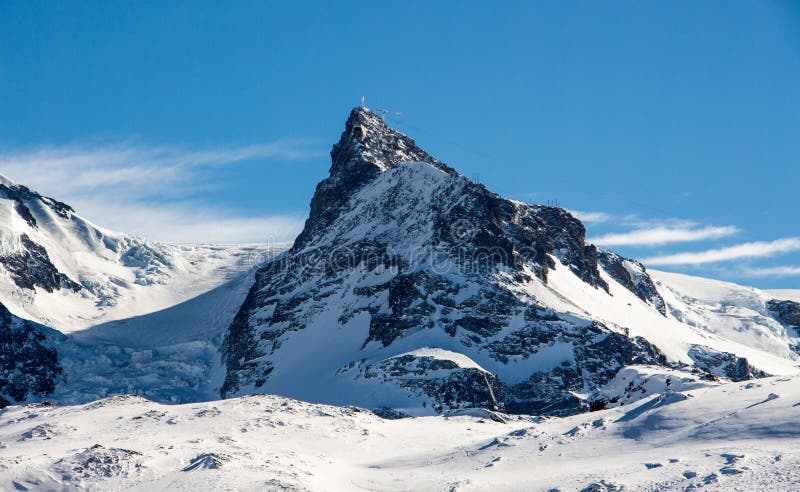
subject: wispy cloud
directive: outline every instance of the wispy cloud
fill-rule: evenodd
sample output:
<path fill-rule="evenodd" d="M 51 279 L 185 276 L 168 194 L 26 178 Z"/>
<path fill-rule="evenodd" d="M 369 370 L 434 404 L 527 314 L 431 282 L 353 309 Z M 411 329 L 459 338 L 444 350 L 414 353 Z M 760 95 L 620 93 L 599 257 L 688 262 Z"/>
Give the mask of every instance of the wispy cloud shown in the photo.
<path fill-rule="evenodd" d="M 599 211 L 589 211 L 569 210 L 570 213 L 586 224 L 595 225 L 612 224 L 619 227 L 627 227 L 635 229 L 646 229 L 663 227 L 666 228 L 697 228 L 704 225 L 696 221 L 674 217 L 644 217 L 638 214 L 632 213 L 622 214 Z"/>
<path fill-rule="evenodd" d="M 592 224 L 596 224 L 605 223 L 611 220 L 613 216 L 610 214 L 603 212 L 595 212 L 585 211 L 569 210 L 570 213 L 584 223 Z"/>
<path fill-rule="evenodd" d="M 198 243 L 260 243 L 293 241 L 302 229 L 304 217 L 299 214 L 260 215 L 246 216 L 221 212 L 206 204 L 195 202 L 158 203 L 124 202 L 116 204 L 102 200 L 102 206 L 97 199 L 78 199 L 71 203 L 78 210 L 91 210 L 90 219 L 99 224 L 120 224 L 115 229 L 160 241 Z"/>
<path fill-rule="evenodd" d="M 706 226 L 704 227 L 657 227 L 637 229 L 628 232 L 607 234 L 588 239 L 589 242 L 602 246 L 653 246 L 671 243 L 699 241 L 728 237 L 738 233 L 739 229 L 734 226 Z"/>
<path fill-rule="evenodd" d="M 738 276 L 755 278 L 766 277 L 787 277 L 800 276 L 800 266 L 774 266 L 776 267 L 753 268 L 745 268 L 737 272 Z"/>
<path fill-rule="evenodd" d="M 749 258 L 762 258 L 800 250 L 800 238 L 783 238 L 768 242 L 750 242 L 728 247 L 714 249 L 698 252 L 689 252 L 658 256 L 642 259 L 643 264 L 655 266 L 664 265 L 696 265 Z"/>
<path fill-rule="evenodd" d="M 24 184 L 33 186 L 45 192 L 67 194 L 82 193 L 112 188 L 127 189 L 132 185 L 139 186 L 137 193 L 174 189 L 175 183 L 190 183 L 199 173 L 208 168 L 234 164 L 257 158 L 275 161 L 286 161 L 322 155 L 309 140 L 279 140 L 272 142 L 252 145 L 197 148 L 159 145 L 151 146 L 130 142 L 100 145 L 81 145 L 51 146 L 0 152 L 0 172 Z"/>
<path fill-rule="evenodd" d="M 743 231 L 735 225 L 720 226 L 704 224 L 695 220 L 672 217 L 653 218 L 635 214 L 610 213 L 601 211 L 576 211 L 569 211 L 587 225 L 587 229 L 601 232 L 587 238 L 587 242 L 605 247 L 618 248 L 660 248 L 659 254 L 639 259 L 646 265 L 655 267 L 672 266 L 681 269 L 689 268 L 695 271 L 727 278 L 761 278 L 800 277 L 800 266 L 787 265 L 761 267 L 757 265 L 759 259 L 800 251 L 800 237 L 783 238 L 771 241 L 753 241 L 722 247 L 714 247 L 713 241 L 732 237 Z M 675 252 L 679 245 L 696 241 L 699 251 L 685 252 Z M 724 266 L 724 262 L 737 260 L 739 264 Z M 623 230 L 617 233 L 613 228 Z"/>
<path fill-rule="evenodd" d="M 194 242 L 261 242 L 271 239 L 283 241 L 293 239 L 302 226 L 302 218 L 294 215 L 271 215 L 267 209 L 251 215 L 229 212 L 202 200 L 201 191 L 215 185 L 214 170 L 224 166 L 230 166 L 259 159 L 266 165 L 325 155 L 314 140 L 285 140 L 238 146 L 194 147 L 170 145 L 148 145 L 131 141 L 111 144 L 50 146 L 0 151 L 0 173 L 37 191 L 73 205 L 79 213 L 102 226 L 159 240 Z"/>

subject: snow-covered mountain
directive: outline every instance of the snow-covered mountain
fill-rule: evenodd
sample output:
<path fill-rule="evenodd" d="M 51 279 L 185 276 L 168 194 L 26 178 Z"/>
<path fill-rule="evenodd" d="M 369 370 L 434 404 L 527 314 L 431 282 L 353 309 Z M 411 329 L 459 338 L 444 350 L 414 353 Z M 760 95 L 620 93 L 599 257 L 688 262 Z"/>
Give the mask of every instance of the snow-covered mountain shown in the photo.
<path fill-rule="evenodd" d="M 242 246 L 181 245 L 155 242 L 101 228 L 78 215 L 70 206 L 37 193 L 0 175 L 0 301 L 16 314 L 55 327 L 64 332 L 72 332 L 103 323 L 153 312 L 175 305 L 220 286 L 262 263 L 269 254 L 262 245 Z"/>
<path fill-rule="evenodd" d="M 0 490 L 128 489 L 345 490 L 642 490 L 711 489 L 786 490 L 799 484 L 796 415 L 800 393 L 800 291 L 763 291 L 730 283 L 646 269 L 641 263 L 586 243 L 584 226 L 566 210 L 504 199 L 437 160 L 366 108 L 355 108 L 332 152 L 330 175 L 317 186 L 306 227 L 293 245 L 214 246 L 158 243 L 96 227 L 65 204 L 0 177 Z"/>
<path fill-rule="evenodd" d="M 70 206 L 37 193 L 4 177 L 0 177 L 0 372 L 0 405 L 47 398 L 62 402 L 82 402 L 114 394 L 136 392 L 161 401 L 191 401 L 212 398 L 221 383 L 214 380 L 221 369 L 218 348 L 224 330 L 228 326 L 253 281 L 252 271 L 286 246 L 278 245 L 226 246 L 169 244 L 150 241 L 100 228 L 78 215 Z"/>
<path fill-rule="evenodd" d="M 153 242 L 100 228 L 79 216 L 71 207 L 4 178 L 0 182 L 0 278 L 0 303 L 8 309 L 0 317 L 0 405 L 44 400 L 72 405 L 116 394 L 136 393 L 161 402 L 192 402 L 264 392 L 330 404 L 359 405 L 389 416 L 431 414 L 472 407 L 493 408 L 511 413 L 564 415 L 631 402 L 674 384 L 690 387 L 798 372 L 800 305 L 796 293 L 766 292 L 716 281 L 647 270 L 640 263 L 586 243 L 584 226 L 565 210 L 503 199 L 426 153 L 411 138 L 387 127 L 382 119 L 366 108 L 353 109 L 339 142 L 333 147 L 330 176 L 318 185 L 305 228 L 292 247 L 178 245 Z"/>
<path fill-rule="evenodd" d="M 654 277 L 640 264 L 586 243 L 584 226 L 564 209 L 526 204 L 500 197 L 426 153 L 411 138 L 389 128 L 379 116 L 365 108 L 355 108 L 331 154 L 330 175 L 317 186 L 306 225 L 291 250 L 261 269 L 223 344 L 227 375 L 220 396 L 227 397 L 262 392 L 333 404 L 355 404 L 394 415 L 435 413 L 466 407 L 492 407 L 515 413 L 570 414 L 609 404 L 603 389 L 627 366 L 643 364 L 734 381 L 798 371 L 797 332 L 790 327 L 797 304 L 769 304 L 767 295 L 748 288 L 735 292 L 721 283 L 657 273 Z"/>

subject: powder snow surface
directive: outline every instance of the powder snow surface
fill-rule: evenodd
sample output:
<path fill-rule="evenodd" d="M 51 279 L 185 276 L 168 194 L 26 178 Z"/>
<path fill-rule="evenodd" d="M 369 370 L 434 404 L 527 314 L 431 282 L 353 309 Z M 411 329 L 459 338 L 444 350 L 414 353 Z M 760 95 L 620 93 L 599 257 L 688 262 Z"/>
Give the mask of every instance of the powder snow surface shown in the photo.
<path fill-rule="evenodd" d="M 275 396 L 257 395 L 222 401 L 180 405 L 160 405 L 135 396 L 109 398 L 81 406 L 59 407 L 37 405 L 7 408 L 0 416 L 0 488 L 4 490 L 120 489 L 151 490 L 310 490 L 319 491 L 382 490 L 548 490 L 577 491 L 595 484 L 595 490 L 688 490 L 797 490 L 800 485 L 800 428 L 796 424 L 800 410 L 800 378 L 777 377 L 655 395 L 630 405 L 571 417 L 543 419 L 466 411 L 457 416 L 384 420 L 365 410 L 305 403 Z"/>

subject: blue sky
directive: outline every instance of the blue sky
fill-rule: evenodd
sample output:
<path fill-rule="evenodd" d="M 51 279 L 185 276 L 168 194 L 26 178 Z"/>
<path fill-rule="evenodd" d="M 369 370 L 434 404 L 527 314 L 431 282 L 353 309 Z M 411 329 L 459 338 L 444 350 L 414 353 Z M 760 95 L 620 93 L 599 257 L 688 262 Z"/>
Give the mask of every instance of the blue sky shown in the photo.
<path fill-rule="evenodd" d="M 387 121 L 414 137 L 421 145 L 468 176 L 479 172 L 481 181 L 501 195 L 541 204 L 553 200 L 583 216 L 592 239 L 657 268 L 728 279 L 759 287 L 800 287 L 800 226 L 797 189 L 800 178 L 800 9 L 798 2 L 506 2 L 247 2 L 44 2 L 0 1 L 0 172 L 69 203 L 100 225 L 160 239 L 187 241 L 255 241 L 291 239 L 303 222 L 315 184 L 327 174 L 329 148 L 337 139 L 349 110 L 365 94 L 368 106 L 404 112 Z"/>

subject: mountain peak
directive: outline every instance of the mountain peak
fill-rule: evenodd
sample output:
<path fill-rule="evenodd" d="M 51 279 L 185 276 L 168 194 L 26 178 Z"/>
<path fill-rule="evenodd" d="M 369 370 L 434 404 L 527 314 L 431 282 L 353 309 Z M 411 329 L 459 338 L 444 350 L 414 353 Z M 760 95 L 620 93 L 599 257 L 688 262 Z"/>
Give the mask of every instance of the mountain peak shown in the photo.
<path fill-rule="evenodd" d="M 416 161 L 429 163 L 449 173 L 455 173 L 455 171 L 420 148 L 412 138 L 388 126 L 382 117 L 367 107 L 355 107 L 351 111 L 342 134 L 338 143 L 334 145 L 331 152 L 332 164 L 330 172 L 332 178 L 343 172 L 358 170 L 372 175 L 392 168 L 402 162 Z"/>
<path fill-rule="evenodd" d="M 310 214 L 303 230 L 295 242 L 295 249 L 304 247 L 310 237 L 323 230 L 333 222 L 353 194 L 382 173 L 405 162 L 424 162 L 455 176 L 456 171 L 420 148 L 412 138 L 388 126 L 377 113 L 365 107 L 355 107 L 351 111 L 339 140 L 331 149 L 331 164 L 329 176 L 318 184 L 311 205 Z"/>

